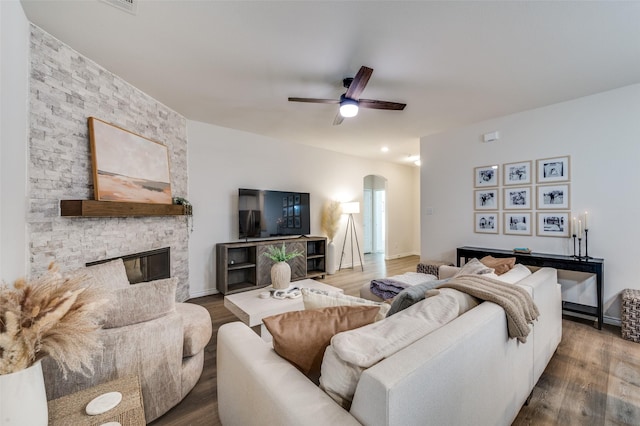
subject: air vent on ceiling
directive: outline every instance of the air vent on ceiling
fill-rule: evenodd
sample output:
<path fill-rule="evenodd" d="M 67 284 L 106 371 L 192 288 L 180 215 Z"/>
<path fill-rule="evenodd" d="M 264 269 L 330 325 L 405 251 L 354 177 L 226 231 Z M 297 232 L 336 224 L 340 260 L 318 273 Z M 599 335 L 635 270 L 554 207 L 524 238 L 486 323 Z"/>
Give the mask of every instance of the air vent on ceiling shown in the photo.
<path fill-rule="evenodd" d="M 106 3 L 135 15 L 137 14 L 137 10 L 138 0 L 100 0 L 105 3 Z"/>

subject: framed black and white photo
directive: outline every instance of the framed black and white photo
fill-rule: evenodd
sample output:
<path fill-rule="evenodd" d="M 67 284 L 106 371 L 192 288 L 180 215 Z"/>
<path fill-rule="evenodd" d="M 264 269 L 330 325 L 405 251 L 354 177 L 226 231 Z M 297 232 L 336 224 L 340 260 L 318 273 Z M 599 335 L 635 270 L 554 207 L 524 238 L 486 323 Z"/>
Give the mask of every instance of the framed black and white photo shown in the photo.
<path fill-rule="evenodd" d="M 531 209 L 531 186 L 527 187 L 514 187 L 504 188 L 504 210 L 527 210 Z"/>
<path fill-rule="evenodd" d="M 532 183 L 532 161 L 523 161 L 525 162 L 509 163 L 503 165 L 504 186 L 511 185 L 523 185 Z"/>
<path fill-rule="evenodd" d="M 570 179 L 570 156 L 565 156 L 561 157 L 558 157 L 542 159 L 537 160 L 537 183 L 547 183 L 569 181 Z"/>
<path fill-rule="evenodd" d="M 537 236 L 564 237 L 569 237 L 570 220 L 569 219 L 569 212 L 537 212 Z"/>
<path fill-rule="evenodd" d="M 503 222 L 503 233 L 510 235 L 532 235 L 532 212 L 505 212 Z"/>
<path fill-rule="evenodd" d="M 490 165 L 488 166 L 474 167 L 474 187 L 495 187 L 499 185 L 498 175 L 499 169 L 497 165 Z"/>
<path fill-rule="evenodd" d="M 561 184 L 559 185 L 545 185 L 537 186 L 537 209 L 570 209 L 570 197 L 569 184 Z"/>
<path fill-rule="evenodd" d="M 474 213 L 474 231 L 477 233 L 482 233 L 497 234 L 498 232 L 499 221 L 498 220 L 498 212 L 485 212 L 481 213 Z"/>
<path fill-rule="evenodd" d="M 475 210 L 499 210 L 498 197 L 499 192 L 497 188 L 491 189 L 483 189 L 474 191 L 474 206 Z"/>

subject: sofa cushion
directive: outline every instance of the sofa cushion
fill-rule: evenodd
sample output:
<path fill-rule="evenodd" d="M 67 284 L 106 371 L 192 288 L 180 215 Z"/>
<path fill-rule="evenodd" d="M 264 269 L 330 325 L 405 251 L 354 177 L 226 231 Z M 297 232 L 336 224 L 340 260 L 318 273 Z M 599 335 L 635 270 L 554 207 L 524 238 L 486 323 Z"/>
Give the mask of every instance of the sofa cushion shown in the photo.
<path fill-rule="evenodd" d="M 290 362 L 313 381 L 317 381 L 325 349 L 329 344 L 332 337 L 337 333 L 370 324 L 378 313 L 379 306 L 337 306 L 310 310 L 288 312 L 263 318 L 264 324 L 273 337 L 273 345 L 275 352 Z"/>
<path fill-rule="evenodd" d="M 202 351 L 209 341 L 212 335 L 212 326 L 211 317 L 207 309 L 202 306 L 191 303 L 175 303 L 176 312 L 182 317 L 184 335 L 183 350 L 183 356 L 187 357 L 195 355 Z"/>
<path fill-rule="evenodd" d="M 501 275 L 507 272 L 513 268 L 516 261 L 516 257 L 502 258 L 495 258 L 492 256 L 486 256 L 479 260 L 481 263 L 490 268 L 494 268 L 496 275 Z"/>
<path fill-rule="evenodd" d="M 376 302 L 369 300 L 347 295 L 337 291 L 330 291 L 308 288 L 301 288 L 302 296 L 305 310 L 317 309 L 326 307 L 339 306 L 375 306 L 379 307 L 379 311 L 375 318 L 375 322 L 385 318 L 391 306 L 387 303 Z"/>
<path fill-rule="evenodd" d="M 331 345 L 327 348 L 321 369 L 320 385 L 323 390 L 345 408 L 349 405 L 362 372 L 383 359 L 389 357 L 459 316 L 460 308 L 457 298 L 450 293 L 440 292 L 435 297 L 430 297 L 384 320 L 353 330 L 336 334 L 331 340 Z"/>
<path fill-rule="evenodd" d="M 126 326 L 152 320 L 173 312 L 175 308 L 175 298 L 177 282 L 177 277 L 130 285 L 125 288 L 117 288 L 110 291 L 107 311 L 103 328 L 107 329 Z"/>
<path fill-rule="evenodd" d="M 127 288 L 130 284 L 126 274 L 126 270 L 122 259 L 119 258 L 111 261 L 83 268 L 79 272 L 86 274 L 89 280 L 93 283 L 108 289 L 121 288 Z"/>

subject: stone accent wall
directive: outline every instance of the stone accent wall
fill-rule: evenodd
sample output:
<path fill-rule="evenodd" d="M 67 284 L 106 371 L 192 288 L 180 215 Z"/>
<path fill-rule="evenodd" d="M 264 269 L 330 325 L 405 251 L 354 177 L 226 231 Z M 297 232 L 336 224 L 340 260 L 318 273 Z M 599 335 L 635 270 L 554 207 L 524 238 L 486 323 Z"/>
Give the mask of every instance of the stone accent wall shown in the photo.
<path fill-rule="evenodd" d="M 163 144 L 169 148 L 172 195 L 188 198 L 186 119 L 32 24 L 31 29 L 30 127 L 29 142 L 29 193 L 28 223 L 31 275 L 41 274 L 53 260 L 64 270 L 84 266 L 87 262 L 171 246 L 171 275 L 179 279 L 177 297 L 179 301 L 188 300 L 188 230 L 185 217 L 69 218 L 60 216 L 59 203 L 60 199 L 94 199 L 94 192 L 87 118 L 93 116 Z"/>

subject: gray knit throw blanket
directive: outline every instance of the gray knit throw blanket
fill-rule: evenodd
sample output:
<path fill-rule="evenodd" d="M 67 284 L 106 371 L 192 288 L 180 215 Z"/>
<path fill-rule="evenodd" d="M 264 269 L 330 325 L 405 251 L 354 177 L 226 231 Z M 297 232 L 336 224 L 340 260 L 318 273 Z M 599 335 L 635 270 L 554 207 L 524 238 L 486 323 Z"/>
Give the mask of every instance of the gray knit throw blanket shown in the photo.
<path fill-rule="evenodd" d="M 529 324 L 538 318 L 540 312 L 528 292 L 520 286 L 506 283 L 480 275 L 460 275 L 441 285 L 437 288 L 451 288 L 468 294 L 484 301 L 489 301 L 497 304 L 503 308 L 506 313 L 509 337 L 512 338 L 517 338 L 519 342 L 525 343 L 530 330 Z"/>

